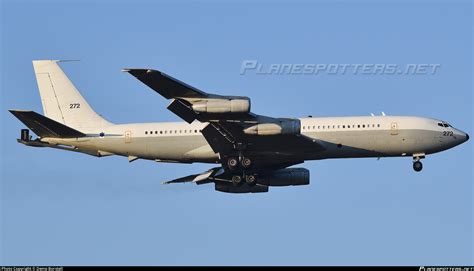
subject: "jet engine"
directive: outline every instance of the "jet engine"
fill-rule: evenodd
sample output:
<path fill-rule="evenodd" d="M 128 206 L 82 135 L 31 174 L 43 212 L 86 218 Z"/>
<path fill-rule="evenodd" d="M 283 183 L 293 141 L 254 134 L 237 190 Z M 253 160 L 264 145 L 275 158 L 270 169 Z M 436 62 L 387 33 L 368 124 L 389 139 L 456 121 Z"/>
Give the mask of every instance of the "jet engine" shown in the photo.
<path fill-rule="evenodd" d="M 286 168 L 288 169 L 283 169 L 260 175 L 257 179 L 257 183 L 268 186 L 282 186 L 303 185 L 308 185 L 310 182 L 309 174 L 309 170 L 304 168 Z"/>
<path fill-rule="evenodd" d="M 241 186 L 236 186 L 231 183 L 215 183 L 215 190 L 217 191 L 229 193 L 259 193 L 268 192 L 268 186 L 260 185 L 258 185 L 250 186 L 246 184 L 242 184 Z"/>
<path fill-rule="evenodd" d="M 192 108 L 195 112 L 204 113 L 250 113 L 250 99 L 246 97 L 238 97 L 240 98 L 216 99 L 208 99 L 195 102 L 192 103 Z"/>
<path fill-rule="evenodd" d="M 274 123 L 262 123 L 254 125 L 244 129 L 244 133 L 250 135 L 260 135 L 264 136 L 275 135 L 287 135 L 300 134 L 301 130 L 301 125 L 300 120 L 296 119 L 279 119 L 279 121 Z"/>

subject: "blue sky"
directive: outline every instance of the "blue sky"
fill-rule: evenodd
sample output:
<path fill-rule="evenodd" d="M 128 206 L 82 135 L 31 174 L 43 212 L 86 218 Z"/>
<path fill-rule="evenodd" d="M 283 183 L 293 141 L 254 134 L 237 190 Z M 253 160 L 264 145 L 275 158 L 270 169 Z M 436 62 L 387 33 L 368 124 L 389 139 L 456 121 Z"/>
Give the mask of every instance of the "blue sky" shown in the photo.
<path fill-rule="evenodd" d="M 32 59 L 81 59 L 80 63 L 63 63 L 63 68 L 95 110 L 115 123 L 173 121 L 179 119 L 166 109 L 167 101 L 127 74 L 119 72 L 122 67 L 149 67 L 161 70 L 205 91 L 223 94 L 245 95 L 252 98 L 253 112 L 285 117 L 363 115 L 384 112 L 391 115 L 418 115 L 442 119 L 473 135 L 472 56 L 472 3 L 468 1 L 230 1 L 226 3 L 215 1 L 85 1 L 65 3 L 61 1 L 1 1 L 1 164 L 0 263 L 20 265 L 346 265 L 388 264 L 395 265 L 473 265 L 473 151 L 471 141 L 448 151 L 426 157 L 422 173 L 413 172 L 411 158 L 327 160 L 306 162 L 303 166 L 311 170 L 311 186 L 274 188 L 265 194 L 233 195 L 215 192 L 212 185 L 160 185 L 160 181 L 206 170 L 210 165 L 161 164 L 139 160 L 129 164 L 125 157 L 98 158 L 50 149 L 28 148 L 15 142 L 23 125 L 6 111 L 12 108 L 42 110 L 31 63 Z M 438 63 L 442 66 L 435 75 L 276 75 L 240 74 L 241 63 L 249 58 L 264 63 Z"/>

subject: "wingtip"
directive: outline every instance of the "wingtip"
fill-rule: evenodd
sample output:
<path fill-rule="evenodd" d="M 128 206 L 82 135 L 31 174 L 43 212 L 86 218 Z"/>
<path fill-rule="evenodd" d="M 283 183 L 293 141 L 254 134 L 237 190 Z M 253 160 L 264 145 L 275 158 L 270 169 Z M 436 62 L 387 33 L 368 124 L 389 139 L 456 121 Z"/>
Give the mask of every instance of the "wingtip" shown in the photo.
<path fill-rule="evenodd" d="M 79 59 L 64 59 L 60 60 L 54 60 L 57 62 L 77 62 L 81 60 Z"/>
<path fill-rule="evenodd" d="M 9 112 L 13 114 L 18 113 L 28 113 L 33 111 L 30 110 L 26 110 L 12 109 L 8 109 Z"/>
<path fill-rule="evenodd" d="M 120 71 L 124 72 L 128 72 L 131 73 L 135 72 L 136 73 L 152 73 L 156 72 L 163 73 L 157 70 L 144 68 L 124 68 Z"/>

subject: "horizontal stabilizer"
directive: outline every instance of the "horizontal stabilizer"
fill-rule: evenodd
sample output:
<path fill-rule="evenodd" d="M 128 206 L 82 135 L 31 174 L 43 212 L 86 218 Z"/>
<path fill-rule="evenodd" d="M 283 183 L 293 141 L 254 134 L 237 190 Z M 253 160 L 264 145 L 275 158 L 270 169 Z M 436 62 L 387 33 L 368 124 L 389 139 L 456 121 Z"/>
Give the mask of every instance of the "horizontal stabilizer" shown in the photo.
<path fill-rule="evenodd" d="M 39 114 L 33 111 L 9 110 L 10 112 L 36 134 L 40 137 L 68 138 L 86 137 L 86 135 L 78 131 L 56 121 Z"/>

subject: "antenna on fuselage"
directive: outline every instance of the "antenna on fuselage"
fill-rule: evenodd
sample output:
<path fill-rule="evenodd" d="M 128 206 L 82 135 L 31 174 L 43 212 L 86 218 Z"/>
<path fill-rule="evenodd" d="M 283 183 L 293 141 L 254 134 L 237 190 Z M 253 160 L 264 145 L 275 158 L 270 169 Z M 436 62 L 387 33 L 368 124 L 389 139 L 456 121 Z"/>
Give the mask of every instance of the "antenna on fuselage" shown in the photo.
<path fill-rule="evenodd" d="M 386 115 L 382 110 L 382 116 L 386 116 Z"/>
<path fill-rule="evenodd" d="M 369 113 L 372 115 L 370 116 L 375 116 L 374 113 Z"/>

